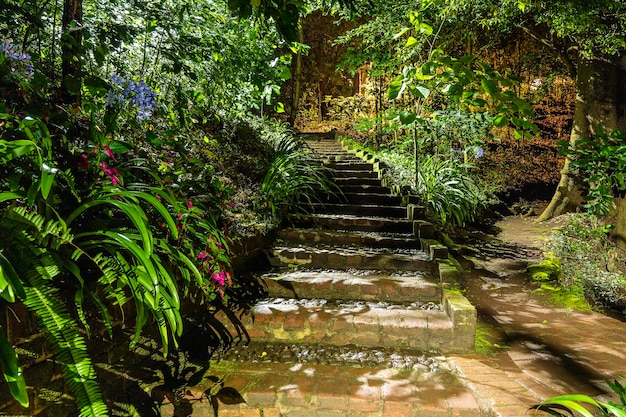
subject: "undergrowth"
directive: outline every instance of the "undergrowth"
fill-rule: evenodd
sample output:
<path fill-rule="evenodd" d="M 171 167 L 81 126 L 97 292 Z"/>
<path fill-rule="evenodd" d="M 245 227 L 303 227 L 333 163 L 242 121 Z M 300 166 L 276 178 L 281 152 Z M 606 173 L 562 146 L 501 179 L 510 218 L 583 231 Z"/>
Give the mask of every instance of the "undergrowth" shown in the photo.
<path fill-rule="evenodd" d="M 598 309 L 607 308 L 622 311 L 626 310 L 626 281 L 624 277 L 625 253 L 612 242 L 608 234 L 610 227 L 603 225 L 597 218 L 584 214 L 569 214 L 565 226 L 555 229 L 546 243 L 547 257 L 542 263 L 529 267 L 529 272 L 534 280 L 541 285 L 540 291 L 549 295 L 551 300 L 559 305 L 584 310 L 590 310 L 589 303 Z"/>

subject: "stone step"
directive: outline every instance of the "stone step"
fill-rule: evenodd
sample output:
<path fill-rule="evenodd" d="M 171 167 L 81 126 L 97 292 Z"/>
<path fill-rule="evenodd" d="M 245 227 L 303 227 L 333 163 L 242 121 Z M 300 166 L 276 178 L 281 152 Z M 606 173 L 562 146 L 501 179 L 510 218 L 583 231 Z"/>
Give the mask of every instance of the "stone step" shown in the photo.
<path fill-rule="evenodd" d="M 442 297 L 438 279 L 432 271 L 395 271 L 389 272 L 370 270 L 292 269 L 284 270 L 276 270 L 261 277 L 269 293 L 269 297 L 320 299 L 348 299 L 366 301 L 380 301 L 398 303 L 409 303 L 416 302 L 437 304 L 441 302 Z"/>
<path fill-rule="evenodd" d="M 338 171 L 373 171 L 373 164 L 369 163 L 361 162 L 339 161 L 328 162 L 324 163 L 324 166 L 333 170 Z"/>
<path fill-rule="evenodd" d="M 243 417 L 400 417 L 482 417 L 479 404 L 448 361 L 441 357 L 425 357 L 410 369 L 375 367 L 352 367 L 348 366 L 266 362 L 252 360 L 243 362 L 224 360 L 214 363 L 199 384 L 186 389 L 179 401 L 189 405 L 188 415 L 198 416 Z M 174 399 L 167 399 L 160 407 L 160 415 L 166 417 L 177 415 Z"/>
<path fill-rule="evenodd" d="M 413 230 L 413 222 L 405 219 L 372 217 L 364 216 L 342 216 L 323 214 L 311 214 L 309 215 L 293 215 L 289 216 L 290 221 L 294 226 L 306 228 L 315 228 L 327 230 L 361 231 L 372 232 L 405 233 L 411 233 Z"/>
<path fill-rule="evenodd" d="M 337 181 L 338 183 L 338 187 L 345 193 L 358 193 L 356 194 L 365 193 L 380 194 L 391 195 L 391 189 L 388 187 L 377 185 L 358 184 L 352 185 L 344 183 L 342 185 L 341 181 Z"/>
<path fill-rule="evenodd" d="M 332 152 L 334 151 L 323 153 L 312 149 L 308 152 L 306 152 L 306 159 L 316 160 L 320 162 L 320 164 L 324 162 L 347 162 L 362 163 L 364 160 L 355 155 L 347 152 L 340 151 Z"/>
<path fill-rule="evenodd" d="M 347 170 L 339 170 L 332 173 L 335 179 L 341 178 L 360 179 L 378 179 L 379 175 L 378 172 L 372 171 L 351 170 L 345 169 Z"/>
<path fill-rule="evenodd" d="M 280 230 L 277 237 L 283 241 L 316 244 L 322 244 L 340 246 L 358 246 L 375 247 L 398 248 L 421 249 L 421 241 L 415 237 L 412 233 L 405 233 L 361 232 L 357 231 L 351 232 L 344 231 L 340 232 L 315 229 L 298 229 L 288 228 Z"/>
<path fill-rule="evenodd" d="M 343 189 L 343 194 L 331 194 L 321 195 L 318 197 L 321 202 L 329 202 L 371 205 L 396 206 L 401 206 L 403 201 L 402 197 L 389 194 L 366 192 L 357 193 L 351 192 L 345 192 Z"/>
<path fill-rule="evenodd" d="M 419 250 L 411 249 L 394 249 L 361 247 L 357 248 L 349 247 L 345 248 L 329 245 L 311 246 L 299 245 L 297 246 L 275 246 L 268 255 L 270 264 L 275 267 L 290 267 L 297 266 L 311 268 L 345 269 L 349 268 L 360 269 L 415 271 L 428 271 L 433 272 L 436 268 L 436 264 L 430 262 L 430 255 Z"/>
<path fill-rule="evenodd" d="M 347 151 L 341 146 L 330 146 L 322 144 L 314 143 L 308 143 L 307 148 L 312 152 L 323 154 L 341 154 L 357 156 L 354 153 Z"/>
<path fill-rule="evenodd" d="M 247 331 L 250 339 L 275 342 L 296 341 L 303 343 L 320 343 L 340 346 L 352 343 L 361 346 L 413 349 L 423 352 L 435 351 L 439 353 L 462 352 L 469 348 L 462 343 L 456 344 L 454 323 L 440 304 L 426 304 L 416 303 L 409 305 L 394 304 L 382 302 L 350 301 L 331 301 L 320 299 L 294 299 L 270 298 L 256 303 L 249 315 L 241 316 L 241 323 Z"/>
<path fill-rule="evenodd" d="M 335 177 L 334 180 L 338 187 L 343 189 L 344 186 L 382 186 L 381 180 L 378 178 L 351 178 Z"/>
<path fill-rule="evenodd" d="M 403 219 L 407 219 L 407 208 L 403 206 L 390 206 L 376 205 L 354 204 L 341 204 L 319 203 L 311 203 L 309 206 L 313 213 L 322 214 L 345 215 L 360 216 L 379 217 Z"/>

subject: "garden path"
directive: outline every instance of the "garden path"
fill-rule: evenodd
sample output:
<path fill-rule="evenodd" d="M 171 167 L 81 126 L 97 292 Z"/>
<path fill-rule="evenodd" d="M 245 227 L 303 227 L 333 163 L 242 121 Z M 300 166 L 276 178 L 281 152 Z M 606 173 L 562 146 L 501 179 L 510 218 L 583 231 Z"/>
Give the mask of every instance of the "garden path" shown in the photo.
<path fill-rule="evenodd" d="M 194 416 L 213 415 L 215 409 L 220 417 L 381 417 L 518 417 L 544 414 L 527 410 L 549 396 L 578 392 L 594 395 L 610 395 L 604 380 L 626 375 L 626 324 L 600 314 L 577 312 L 551 306 L 527 286 L 524 279 L 525 267 L 540 256 L 538 240 L 543 227 L 514 217 L 504 221 L 499 239 L 478 244 L 479 254 L 467 259 L 472 272 L 456 278 L 444 260 L 448 254 L 433 238 L 433 226 L 418 219 L 421 211 L 417 205 L 407 211 L 379 182 L 374 159 L 362 164 L 330 142 L 322 159 L 341 178 L 349 201 L 332 202 L 332 195 L 324 207 L 314 205 L 315 215 L 293 217 L 294 227 L 283 231 L 270 256 L 275 267 L 288 267 L 288 271 L 276 271 L 264 277 L 271 295 L 242 320 L 253 342 L 232 352 L 232 356 L 210 368 L 212 378 L 228 389 L 216 393 L 211 402 L 201 401 L 208 388 L 201 385 L 188 389 L 186 397 Z M 473 309 L 446 289 L 451 279 L 459 278 L 478 314 L 479 347 L 490 345 L 491 349 L 469 354 L 474 341 Z M 175 405 L 163 403 L 161 416 L 178 415 Z M 419 298 L 419 307 L 408 303 Z"/>
<path fill-rule="evenodd" d="M 513 216 L 504 219 L 497 224 L 501 230 L 496 239 L 484 245 L 479 255 L 472 259 L 474 270 L 463 279 L 467 297 L 478 310 L 480 338 L 495 346 L 490 356 L 478 355 L 455 356 L 452 360 L 466 385 L 472 389 L 479 403 L 499 416 L 523 416 L 527 406 L 534 401 L 561 394 L 580 393 L 618 401 L 605 382 L 626 375 L 626 323 L 600 313 L 575 311 L 552 305 L 546 297 L 537 294 L 525 278 L 526 265 L 540 261 L 542 241 L 550 228 L 558 226 L 558 221 L 546 224 L 535 223 L 532 218 Z"/>

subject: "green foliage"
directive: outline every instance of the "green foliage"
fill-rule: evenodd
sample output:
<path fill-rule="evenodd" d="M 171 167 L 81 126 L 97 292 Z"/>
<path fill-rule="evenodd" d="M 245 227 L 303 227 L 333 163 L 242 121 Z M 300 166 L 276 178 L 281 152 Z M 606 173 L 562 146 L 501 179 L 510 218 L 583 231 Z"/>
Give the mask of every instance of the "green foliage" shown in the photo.
<path fill-rule="evenodd" d="M 483 26 L 493 27 L 502 30 L 510 30 L 513 26 L 524 27 L 536 33 L 540 33 L 541 25 L 546 25 L 549 29 L 552 36 L 558 40 L 554 47 L 560 44 L 569 49 L 575 49 L 584 56 L 600 56 L 604 54 L 615 55 L 626 48 L 626 41 L 622 35 L 626 27 L 626 5 L 622 2 L 617 2 L 609 0 L 602 0 L 591 2 L 582 2 L 574 0 L 551 2 L 507 0 L 494 4 L 490 2 L 459 2 L 467 9 L 466 13 L 481 11 L 478 15 L 483 17 Z"/>
<path fill-rule="evenodd" d="M 4 335 L 4 331 L 0 325 L 0 366 L 2 367 L 4 378 L 8 384 L 11 395 L 17 400 L 19 404 L 25 407 L 29 407 L 29 399 L 25 380 L 22 369 L 18 366 L 18 358 L 12 346 Z M 0 252 L 0 258 L 3 262 L 0 268 L 0 280 L 4 286 L 2 293 L 3 298 L 7 299 L 5 291 L 13 292 L 12 285 L 8 285 L 7 274 L 3 269 L 13 268 Z"/>
<path fill-rule="evenodd" d="M 510 346 L 497 343 L 496 330 L 491 325 L 482 322 L 478 322 L 476 327 L 475 350 L 478 354 L 490 357 L 496 356 L 498 352 L 510 348 Z"/>
<path fill-rule="evenodd" d="M 305 2 L 294 0 L 229 0 L 228 3 L 229 8 L 237 12 L 241 18 L 248 18 L 254 14 L 260 16 L 273 20 L 279 32 L 287 41 L 292 42 L 296 41 L 300 15 L 304 12 Z M 338 3 L 347 9 L 351 8 L 353 0 L 335 0 L 333 1 L 323 1 L 324 5 Z"/>
<path fill-rule="evenodd" d="M 457 160 L 444 158 L 437 155 L 426 155 L 421 157 L 417 165 L 417 176 L 416 187 L 418 195 L 424 204 L 445 224 L 449 222 L 458 226 L 462 226 L 474 220 L 480 209 L 485 207 L 486 197 L 476 182 L 476 177 L 472 172 L 473 166 L 461 162 Z"/>
<path fill-rule="evenodd" d="M 590 311 L 591 309 L 585 297 L 584 288 L 578 284 L 571 285 L 566 288 L 559 284 L 562 280 L 562 276 L 563 272 L 560 260 L 552 253 L 548 253 L 545 259 L 537 264 L 532 264 L 527 267 L 527 273 L 532 282 L 540 286 L 536 291 L 548 297 L 552 303 L 558 306 L 566 308 L 572 308 L 581 311 Z"/>
<path fill-rule="evenodd" d="M 562 228 L 553 230 L 552 234 L 547 242 L 547 248 L 560 262 L 562 273 L 558 275 L 558 285 L 551 281 L 552 293 L 562 287 L 565 291 L 562 298 L 566 297 L 567 293 L 576 294 L 582 299 L 588 299 L 597 306 L 605 306 L 613 308 L 622 309 L 626 306 L 626 294 L 624 290 L 626 283 L 623 276 L 616 267 L 621 256 L 619 249 L 615 247 L 608 236 L 609 228 L 601 224 L 598 219 L 587 215 L 570 215 L 569 222 Z"/>
<path fill-rule="evenodd" d="M 562 151 L 572 158 L 572 167 L 579 169 L 590 186 L 586 199 L 585 208 L 591 213 L 599 217 L 606 216 L 613 206 L 613 198 L 622 195 L 626 192 L 626 134 L 617 130 L 608 135 L 600 125 L 596 137 L 577 141 L 572 148 L 567 144 L 561 144 L 569 147 Z"/>
<path fill-rule="evenodd" d="M 64 369 L 67 385 L 76 397 L 76 401 L 82 415 L 91 416 L 105 416 L 108 412 L 97 382 L 95 370 L 87 353 L 86 343 L 75 320 L 71 317 L 61 296 L 58 285 L 59 278 L 67 274 L 82 282 L 82 277 L 75 262 L 81 255 L 81 251 L 75 248 L 72 236 L 64 222 L 45 220 L 41 215 L 16 206 L 5 211 L 0 219 L 0 250 L 3 260 L 3 270 L 11 271 L 11 284 L 12 290 L 29 310 L 33 311 L 39 319 L 39 326 L 52 346 L 56 355 L 55 359 Z M 25 386 L 19 380 L 15 381 L 5 372 L 5 377 L 11 386 L 16 382 L 21 385 L 11 391 L 12 395 L 24 406 L 28 405 Z M 7 354 L 4 361 L 11 357 L 11 350 L 2 352 Z M 76 250 L 78 255 L 70 256 Z"/>
<path fill-rule="evenodd" d="M 307 206 L 318 192 L 332 192 L 332 184 L 326 168 L 317 164 L 308 163 L 304 158 L 306 154 L 303 141 L 288 135 L 286 135 L 274 143 L 275 157 L 261 185 L 262 208 L 269 210 L 272 216 L 282 216 L 287 213 L 294 213 L 301 210 Z"/>
<path fill-rule="evenodd" d="M 549 254 L 546 258 L 539 263 L 530 265 L 527 268 L 527 272 L 530 276 L 531 280 L 539 282 L 553 281 L 557 281 L 562 271 L 561 265 L 559 259 L 554 256 L 554 254 Z"/>
<path fill-rule="evenodd" d="M 585 417 L 592 417 L 597 414 L 590 412 L 589 408 L 598 412 L 602 417 L 626 417 L 626 388 L 617 379 L 612 382 L 607 380 L 607 383 L 614 393 L 618 395 L 621 403 L 616 403 L 613 401 L 601 401 L 587 395 L 581 394 L 572 394 L 548 398 L 540 404 L 531 407 L 531 409 L 545 411 L 551 415 L 564 417 L 573 416 L 577 413 Z"/>

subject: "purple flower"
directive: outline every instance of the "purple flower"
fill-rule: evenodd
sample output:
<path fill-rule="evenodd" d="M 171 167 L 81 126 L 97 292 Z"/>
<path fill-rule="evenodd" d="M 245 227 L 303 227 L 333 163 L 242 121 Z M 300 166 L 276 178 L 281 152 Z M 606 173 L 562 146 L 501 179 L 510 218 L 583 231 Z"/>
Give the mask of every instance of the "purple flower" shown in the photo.
<path fill-rule="evenodd" d="M 475 158 L 479 158 L 484 157 L 484 149 L 481 147 L 478 146 L 474 147 L 474 154 Z"/>
<path fill-rule="evenodd" d="M 125 80 L 117 74 L 113 74 L 110 78 L 110 84 L 112 88 L 108 91 L 105 100 L 106 106 L 112 106 L 119 105 L 120 107 L 126 104 L 137 109 L 136 120 L 141 121 L 149 119 L 152 115 L 157 103 L 156 100 L 157 94 L 143 81 Z"/>
<path fill-rule="evenodd" d="M 34 67 L 32 64 L 30 55 L 25 53 L 20 52 L 19 47 L 16 45 L 9 43 L 9 41 L 5 39 L 0 44 L 0 51 L 4 56 L 6 64 L 11 72 L 19 76 L 21 76 L 29 80 L 33 79 L 34 73 Z"/>

